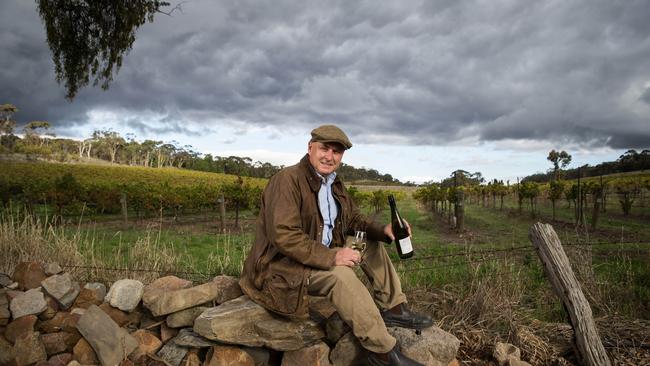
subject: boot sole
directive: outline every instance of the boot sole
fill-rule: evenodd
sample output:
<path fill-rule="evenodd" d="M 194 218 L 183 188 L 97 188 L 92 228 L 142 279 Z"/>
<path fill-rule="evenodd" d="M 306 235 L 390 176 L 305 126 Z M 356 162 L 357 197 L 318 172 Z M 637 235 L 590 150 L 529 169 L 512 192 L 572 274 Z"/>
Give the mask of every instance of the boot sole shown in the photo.
<path fill-rule="evenodd" d="M 384 319 L 385 325 L 387 327 L 398 327 L 419 330 L 425 329 L 430 327 L 434 324 L 433 323 L 426 325 L 425 324 L 421 325 L 416 325 L 410 322 L 405 322 L 397 320 L 388 320 Z"/>

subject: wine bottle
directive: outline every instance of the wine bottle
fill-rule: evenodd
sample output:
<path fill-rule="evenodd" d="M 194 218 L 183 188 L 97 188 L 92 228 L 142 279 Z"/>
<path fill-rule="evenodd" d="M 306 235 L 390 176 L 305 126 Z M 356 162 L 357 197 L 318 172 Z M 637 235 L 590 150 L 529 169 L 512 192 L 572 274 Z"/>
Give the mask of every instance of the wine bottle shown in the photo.
<path fill-rule="evenodd" d="M 389 195 L 388 199 L 391 210 L 391 220 L 392 230 L 395 237 L 395 244 L 399 257 L 403 259 L 409 258 L 413 256 L 414 252 L 407 226 L 401 217 L 397 208 L 395 200 L 393 195 Z"/>

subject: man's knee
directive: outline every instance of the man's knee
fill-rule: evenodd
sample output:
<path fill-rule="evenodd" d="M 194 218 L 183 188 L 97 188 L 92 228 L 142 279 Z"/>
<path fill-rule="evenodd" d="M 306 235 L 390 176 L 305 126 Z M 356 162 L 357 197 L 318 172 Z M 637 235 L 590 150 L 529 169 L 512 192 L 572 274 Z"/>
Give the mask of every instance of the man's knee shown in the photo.
<path fill-rule="evenodd" d="M 328 271 L 326 283 L 327 281 L 329 284 L 329 288 L 335 291 L 350 292 L 357 292 L 361 290 L 365 287 L 352 268 L 345 266 L 336 266 L 333 270 Z"/>
<path fill-rule="evenodd" d="M 347 266 L 335 266 L 330 272 L 331 279 L 339 283 L 345 283 L 349 281 L 359 281 L 358 277 L 352 268 Z"/>

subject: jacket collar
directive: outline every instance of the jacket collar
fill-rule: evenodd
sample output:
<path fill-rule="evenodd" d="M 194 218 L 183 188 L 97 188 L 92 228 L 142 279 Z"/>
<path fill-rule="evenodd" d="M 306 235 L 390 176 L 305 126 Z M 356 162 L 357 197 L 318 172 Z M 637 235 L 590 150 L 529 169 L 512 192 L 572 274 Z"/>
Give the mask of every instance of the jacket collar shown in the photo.
<path fill-rule="evenodd" d="M 301 169 L 306 177 L 313 192 L 317 192 L 320 190 L 321 182 L 321 177 L 317 174 L 315 170 L 312 166 L 309 160 L 309 155 L 305 153 L 305 156 L 300 160 L 299 165 Z M 333 186 L 340 183 L 340 178 L 339 180 L 338 174 L 333 182 Z"/>

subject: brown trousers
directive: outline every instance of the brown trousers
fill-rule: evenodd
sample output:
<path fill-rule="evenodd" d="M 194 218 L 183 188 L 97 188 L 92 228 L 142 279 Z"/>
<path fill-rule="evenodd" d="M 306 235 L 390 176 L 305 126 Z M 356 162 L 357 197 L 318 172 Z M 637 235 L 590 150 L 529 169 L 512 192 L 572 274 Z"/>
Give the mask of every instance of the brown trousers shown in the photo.
<path fill-rule="evenodd" d="M 327 297 L 342 318 L 352 329 L 353 333 L 359 340 L 362 346 L 371 352 L 382 353 L 388 352 L 396 345 L 396 340 L 388 332 L 378 309 L 386 310 L 406 301 L 406 296 L 402 293 L 400 280 L 388 255 L 382 243 L 368 241 L 367 248 L 360 266 L 367 277 L 372 288 L 372 297 L 366 287 L 357 276 L 353 268 L 345 266 L 337 266 L 330 270 L 312 270 L 308 290 L 310 295 Z"/>

